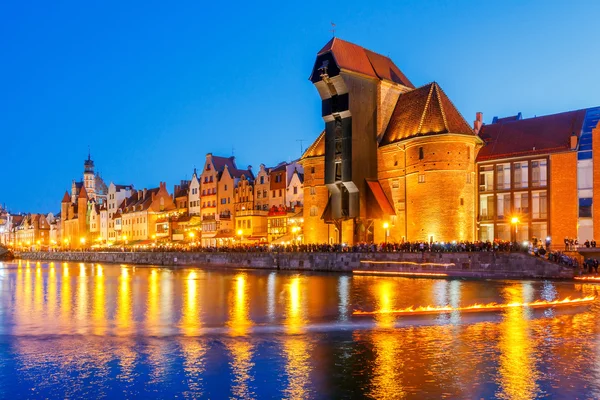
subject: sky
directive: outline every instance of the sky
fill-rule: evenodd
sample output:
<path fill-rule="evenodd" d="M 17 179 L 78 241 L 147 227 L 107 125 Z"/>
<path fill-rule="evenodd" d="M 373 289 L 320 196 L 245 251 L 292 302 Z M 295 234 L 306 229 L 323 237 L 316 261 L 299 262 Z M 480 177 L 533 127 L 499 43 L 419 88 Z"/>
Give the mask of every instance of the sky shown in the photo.
<path fill-rule="evenodd" d="M 271 165 L 298 158 L 323 128 L 319 95 L 308 79 L 317 53 L 332 37 L 331 22 L 336 23 L 336 36 L 390 57 L 417 87 L 436 80 L 471 125 L 477 111 L 483 112 L 485 121 L 522 112 L 525 118 L 600 105 L 600 35 L 597 29 L 600 1 L 381 1 L 347 0 L 342 2 L 186 1 L 19 1 L 0 2 L 0 202 L 13 212 L 59 212 L 64 190 L 70 190 L 72 179 L 81 180 L 88 146 L 97 169 L 107 183 L 133 184 L 138 188 L 157 187 L 164 180 L 170 191 L 179 180 L 190 179 L 194 167 L 202 168 L 207 153 L 224 156 L 235 155 L 238 167 Z"/>

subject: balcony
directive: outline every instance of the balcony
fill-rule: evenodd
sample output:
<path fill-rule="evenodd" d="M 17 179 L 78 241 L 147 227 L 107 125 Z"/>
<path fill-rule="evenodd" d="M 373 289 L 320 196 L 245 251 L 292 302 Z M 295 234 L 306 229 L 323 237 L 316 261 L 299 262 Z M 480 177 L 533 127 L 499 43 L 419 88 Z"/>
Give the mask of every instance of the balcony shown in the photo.
<path fill-rule="evenodd" d="M 231 214 L 219 214 L 219 218 L 220 220 L 224 220 L 228 221 L 231 220 Z"/>

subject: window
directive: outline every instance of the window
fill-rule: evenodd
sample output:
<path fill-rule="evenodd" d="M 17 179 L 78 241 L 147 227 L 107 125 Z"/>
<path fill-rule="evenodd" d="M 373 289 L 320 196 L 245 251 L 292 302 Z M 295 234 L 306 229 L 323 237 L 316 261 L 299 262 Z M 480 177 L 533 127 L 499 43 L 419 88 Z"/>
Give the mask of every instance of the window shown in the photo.
<path fill-rule="evenodd" d="M 528 214 L 529 212 L 529 197 L 528 193 L 524 192 L 522 193 L 515 193 L 514 198 L 514 212 L 518 214 Z"/>
<path fill-rule="evenodd" d="M 541 192 L 532 192 L 532 218 L 537 219 L 542 219 L 547 218 L 547 196 L 545 191 Z"/>
<path fill-rule="evenodd" d="M 281 174 L 277 174 L 275 177 L 275 181 L 276 183 L 280 183 L 281 181 Z"/>
<path fill-rule="evenodd" d="M 578 190 L 588 190 L 593 188 L 593 168 L 591 159 L 584 160 L 578 160 L 577 165 Z"/>
<path fill-rule="evenodd" d="M 310 189 L 310 194 L 312 195 L 316 195 L 316 188 L 313 186 L 311 186 Z"/>
<path fill-rule="evenodd" d="M 498 164 L 496 167 L 496 180 L 497 184 L 496 186 L 498 190 L 503 190 L 510 189 L 510 185 L 511 181 L 510 176 L 510 164 L 506 163 L 507 164 Z"/>
<path fill-rule="evenodd" d="M 335 166 L 335 181 L 341 181 L 342 179 L 341 161 L 336 161 Z"/>
<path fill-rule="evenodd" d="M 261 191 L 258 191 L 257 194 L 257 198 L 261 198 Z"/>
<path fill-rule="evenodd" d="M 513 182 L 515 188 L 528 188 L 528 161 L 522 162 L 517 162 L 513 164 L 514 172 L 514 184 Z"/>
<path fill-rule="evenodd" d="M 267 198 L 268 197 L 267 194 L 267 190 L 263 190 L 263 198 Z"/>
<path fill-rule="evenodd" d="M 293 190 L 293 194 L 297 194 L 298 193 L 298 189 L 297 186 L 294 186 Z"/>
<path fill-rule="evenodd" d="M 311 174 L 315 174 L 315 168 L 313 165 L 311 168 Z"/>
<path fill-rule="evenodd" d="M 419 147 L 419 160 L 423 160 L 424 158 L 424 152 L 423 147 Z"/>
<path fill-rule="evenodd" d="M 493 190 L 493 174 L 494 176 L 493 166 L 482 166 L 480 168 L 479 181 L 480 191 L 489 191 Z"/>
<path fill-rule="evenodd" d="M 282 195 L 282 189 L 279 189 L 279 197 L 283 196 Z"/>
<path fill-rule="evenodd" d="M 227 202 L 225 198 L 222 198 L 221 200 L 221 204 L 226 204 Z"/>
<path fill-rule="evenodd" d="M 276 196 L 276 192 L 277 191 L 273 190 L 272 195 L 273 198 L 277 197 Z"/>
<path fill-rule="evenodd" d="M 509 218 L 511 211 L 511 195 L 509 194 L 500 194 L 498 195 L 497 196 L 497 215 L 499 219 L 508 218 Z"/>
<path fill-rule="evenodd" d="M 579 201 L 579 217 L 582 218 L 591 218 L 592 216 L 592 198 L 580 198 Z"/>
<path fill-rule="evenodd" d="M 397 180 L 393 180 L 392 183 L 392 188 L 396 189 L 399 188 L 399 180 L 395 179 Z"/>
<path fill-rule="evenodd" d="M 310 209 L 310 216 L 317 216 L 318 212 L 318 208 L 316 206 L 312 206 Z"/>
<path fill-rule="evenodd" d="M 460 198 L 460 205 L 463 206 L 464 204 L 464 199 L 462 198 Z"/>
<path fill-rule="evenodd" d="M 225 191 L 228 190 L 228 187 L 225 183 L 224 188 Z"/>
<path fill-rule="evenodd" d="M 491 194 L 487 195 L 481 195 L 479 205 L 479 217 L 482 219 L 493 219 L 494 213 L 494 196 Z"/>
<path fill-rule="evenodd" d="M 537 161 L 532 161 L 531 165 L 532 171 L 532 187 L 545 187 L 547 184 L 547 160 L 535 160 Z"/>
<path fill-rule="evenodd" d="M 466 176 L 466 182 L 467 184 L 471 184 L 471 173 L 467 173 Z"/>
<path fill-rule="evenodd" d="M 425 183 L 425 174 L 419 174 L 418 177 L 418 183 Z"/>

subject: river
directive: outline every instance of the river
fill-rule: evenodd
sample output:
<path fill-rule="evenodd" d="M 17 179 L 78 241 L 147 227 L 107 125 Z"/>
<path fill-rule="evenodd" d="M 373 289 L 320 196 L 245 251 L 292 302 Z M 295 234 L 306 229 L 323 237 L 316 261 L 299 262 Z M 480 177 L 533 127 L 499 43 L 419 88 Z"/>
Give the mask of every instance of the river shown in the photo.
<path fill-rule="evenodd" d="M 567 282 L 422 279 L 387 276 L 354 276 L 346 274 L 304 273 L 234 269 L 171 268 L 67 263 L 22 262 L 0 263 L 0 398 L 324 398 L 493 398 L 516 399 L 541 398 L 600 398 L 600 304 L 535 309 L 520 306 L 492 312 L 449 312 L 426 315 L 394 315 L 386 311 L 413 306 L 467 306 L 478 303 L 509 303 L 582 297 L 596 294 L 596 284 Z M 382 312 L 373 316 L 352 315 L 355 310 Z"/>

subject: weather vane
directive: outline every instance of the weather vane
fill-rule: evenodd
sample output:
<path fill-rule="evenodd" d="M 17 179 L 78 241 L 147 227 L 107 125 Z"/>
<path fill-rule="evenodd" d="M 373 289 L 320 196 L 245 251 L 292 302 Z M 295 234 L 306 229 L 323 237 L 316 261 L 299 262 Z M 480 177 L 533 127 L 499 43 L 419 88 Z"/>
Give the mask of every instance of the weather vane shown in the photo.
<path fill-rule="evenodd" d="M 330 23 L 332 27 L 331 31 L 333 36 L 334 38 L 335 36 L 335 30 L 336 24 L 333 22 Z"/>

